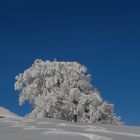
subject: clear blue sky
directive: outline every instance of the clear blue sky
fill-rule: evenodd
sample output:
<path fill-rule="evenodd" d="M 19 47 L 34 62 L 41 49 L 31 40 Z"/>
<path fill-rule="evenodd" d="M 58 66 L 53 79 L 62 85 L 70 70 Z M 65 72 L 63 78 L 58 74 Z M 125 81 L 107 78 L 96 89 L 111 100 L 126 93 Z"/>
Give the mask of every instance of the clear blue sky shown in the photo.
<path fill-rule="evenodd" d="M 115 104 L 115 110 L 117 114 L 121 116 L 123 121 L 127 124 L 132 125 L 140 125 L 140 7 L 140 2 L 137 0 L 126 1 L 126 0 L 107 1 L 103 0 L 62 0 L 48 0 L 50 1 L 34 0 L 5 0 L 0 2 L 0 105 L 5 107 L 20 115 L 24 115 L 31 111 L 32 107 L 27 102 L 23 107 L 18 106 L 18 93 L 14 91 L 14 87 L 15 77 L 18 73 L 22 72 L 30 66 L 36 58 L 40 58 L 44 60 L 56 58 L 59 60 L 70 61 L 77 61 L 87 66 L 89 71 L 92 75 L 93 79 L 93 83 L 100 91 L 104 99 Z"/>

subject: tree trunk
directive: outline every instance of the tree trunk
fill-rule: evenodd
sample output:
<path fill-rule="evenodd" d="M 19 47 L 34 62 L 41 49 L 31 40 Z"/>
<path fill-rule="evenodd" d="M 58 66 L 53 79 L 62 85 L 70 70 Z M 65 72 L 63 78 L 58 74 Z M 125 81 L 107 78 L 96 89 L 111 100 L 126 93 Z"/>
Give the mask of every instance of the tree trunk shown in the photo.
<path fill-rule="evenodd" d="M 74 122 L 77 123 L 77 115 L 74 115 L 73 118 Z"/>

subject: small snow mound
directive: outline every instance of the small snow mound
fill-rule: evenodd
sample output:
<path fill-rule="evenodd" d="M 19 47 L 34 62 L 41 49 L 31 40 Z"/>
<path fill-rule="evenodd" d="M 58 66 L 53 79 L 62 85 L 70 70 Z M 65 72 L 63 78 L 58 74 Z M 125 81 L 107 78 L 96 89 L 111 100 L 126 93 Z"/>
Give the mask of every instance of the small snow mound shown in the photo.
<path fill-rule="evenodd" d="M 19 117 L 17 115 L 2 107 L 0 107 L 0 118 L 12 118 Z"/>

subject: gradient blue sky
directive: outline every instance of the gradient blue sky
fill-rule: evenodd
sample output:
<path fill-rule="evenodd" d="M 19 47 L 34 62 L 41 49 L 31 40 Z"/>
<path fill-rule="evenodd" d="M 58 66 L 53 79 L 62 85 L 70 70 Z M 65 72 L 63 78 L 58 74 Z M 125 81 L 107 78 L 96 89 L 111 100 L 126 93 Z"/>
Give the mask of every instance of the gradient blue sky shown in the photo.
<path fill-rule="evenodd" d="M 0 78 L 0 106 L 3 106 L 20 115 L 24 115 L 31 111 L 32 107 L 27 102 L 23 107 L 18 106 L 18 93 L 14 91 L 14 87 L 15 77 L 18 73 L 22 72 L 30 66 L 36 58 L 40 58 L 44 60 L 48 59 L 52 60 L 55 58 L 66 61 L 77 61 L 87 66 L 89 71 L 92 75 L 93 83 L 100 91 L 104 99 L 115 104 L 115 112 L 122 117 L 122 121 L 130 125 L 140 125 L 140 7 L 140 2 L 137 0 L 126 1 L 126 0 L 107 1 L 103 0 L 92 1 L 86 0 L 66 0 L 62 1 L 48 0 L 50 1 L 34 0 L 5 0 L 0 2 Z"/>

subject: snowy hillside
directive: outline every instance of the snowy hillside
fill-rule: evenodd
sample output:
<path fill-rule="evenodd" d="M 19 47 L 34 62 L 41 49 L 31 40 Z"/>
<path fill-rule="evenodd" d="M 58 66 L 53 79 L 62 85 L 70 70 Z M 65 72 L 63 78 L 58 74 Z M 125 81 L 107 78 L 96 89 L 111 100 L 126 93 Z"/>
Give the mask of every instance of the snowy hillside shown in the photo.
<path fill-rule="evenodd" d="M 13 118 L 17 117 L 15 114 L 6 109 L 2 107 L 0 107 L 0 118 Z"/>
<path fill-rule="evenodd" d="M 135 127 L 121 126 L 97 125 L 82 125 L 78 124 L 70 123 L 63 121 L 51 119 L 33 119 L 13 118 L 1 118 L 0 121 L 0 140 L 140 140 L 140 128 Z"/>

